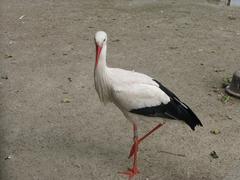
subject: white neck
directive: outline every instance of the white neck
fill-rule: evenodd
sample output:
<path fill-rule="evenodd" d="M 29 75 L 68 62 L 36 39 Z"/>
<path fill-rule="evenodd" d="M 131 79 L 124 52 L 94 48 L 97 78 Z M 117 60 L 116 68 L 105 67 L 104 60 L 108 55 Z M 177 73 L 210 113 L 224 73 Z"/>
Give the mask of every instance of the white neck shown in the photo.
<path fill-rule="evenodd" d="M 106 58 L 107 48 L 106 44 L 104 44 L 101 51 L 100 56 L 99 54 L 98 64 L 95 64 L 94 75 L 95 88 L 96 88 L 98 94 L 101 101 L 105 103 L 106 103 L 109 101 L 111 101 L 111 91 L 108 74 L 108 68 L 106 62 Z"/>

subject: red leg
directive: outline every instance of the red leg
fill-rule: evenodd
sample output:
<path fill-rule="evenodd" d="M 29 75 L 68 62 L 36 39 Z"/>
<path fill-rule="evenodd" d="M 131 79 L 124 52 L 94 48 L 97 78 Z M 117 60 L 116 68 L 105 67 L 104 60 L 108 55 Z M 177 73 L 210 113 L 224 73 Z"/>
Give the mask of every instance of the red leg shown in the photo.
<path fill-rule="evenodd" d="M 129 158 L 133 156 L 133 167 L 128 169 L 126 172 L 120 172 L 120 174 L 128 175 L 129 179 L 129 180 L 133 177 L 139 173 L 139 171 L 137 165 L 137 159 L 138 147 L 141 141 L 142 141 L 156 130 L 161 127 L 164 123 L 161 123 L 159 124 L 149 132 L 142 137 L 143 138 L 138 139 L 137 127 L 136 124 L 133 124 L 134 140 L 134 144 L 132 146 L 130 153 Z"/>
<path fill-rule="evenodd" d="M 139 171 L 137 165 L 137 160 L 138 144 L 139 144 L 138 141 L 137 127 L 136 124 L 133 124 L 134 140 L 134 148 L 132 148 L 133 154 L 134 158 L 133 160 L 133 164 L 132 168 L 129 168 L 126 172 L 122 172 L 121 174 L 128 175 L 129 179 L 129 180 L 137 174 L 139 173 Z"/>
<path fill-rule="evenodd" d="M 142 141 L 156 130 L 161 127 L 164 123 L 160 123 L 149 132 L 139 139 L 137 141 L 137 145 L 139 145 L 141 141 Z M 130 153 L 128 157 L 129 158 L 131 158 L 134 153 L 136 151 L 136 147 L 135 143 L 136 145 L 135 141 L 133 145 L 132 146 L 132 147 L 130 151 Z"/>

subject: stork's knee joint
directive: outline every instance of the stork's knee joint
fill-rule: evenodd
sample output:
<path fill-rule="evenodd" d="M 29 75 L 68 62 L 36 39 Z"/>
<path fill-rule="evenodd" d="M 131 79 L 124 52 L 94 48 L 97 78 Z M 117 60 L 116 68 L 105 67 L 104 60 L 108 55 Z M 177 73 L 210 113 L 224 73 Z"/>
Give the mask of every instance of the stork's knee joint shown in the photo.
<path fill-rule="evenodd" d="M 134 131 L 134 139 L 138 138 L 138 132 L 136 131 Z"/>

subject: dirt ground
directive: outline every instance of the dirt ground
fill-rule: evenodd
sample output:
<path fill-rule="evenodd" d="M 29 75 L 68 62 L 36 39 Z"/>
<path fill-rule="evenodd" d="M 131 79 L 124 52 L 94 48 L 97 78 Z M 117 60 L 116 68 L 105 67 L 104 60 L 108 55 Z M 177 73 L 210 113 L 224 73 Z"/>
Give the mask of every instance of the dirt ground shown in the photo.
<path fill-rule="evenodd" d="M 240 9 L 236 7 L 228 7 L 220 5 L 212 4 L 204 0 L 172 0 L 168 1 L 152 0 L 108 0 L 104 1 L 62 0 L 0 0 L 0 41 L 0 71 L 1 75 L 0 84 L 1 97 L 0 106 L 0 180 L 126 180 L 125 176 L 121 176 L 116 172 L 125 170 L 132 163 L 127 158 L 132 142 L 132 126 L 115 106 L 110 104 L 105 107 L 100 103 L 93 84 L 93 73 L 95 53 L 95 46 L 93 42 L 93 37 L 96 31 L 103 30 L 108 33 L 108 66 L 126 68 L 145 73 L 159 80 L 174 92 L 194 110 L 201 120 L 205 127 L 193 131 L 183 123 L 167 123 L 154 134 L 141 144 L 139 161 L 140 173 L 135 179 L 140 180 L 221 180 L 240 163 L 240 99 L 226 98 L 222 87 L 223 78 L 230 77 L 233 72 L 240 68 Z M 141 123 L 141 135 L 157 123 L 150 121 Z M 217 152 L 218 158 L 214 159 L 209 154 L 213 151 Z M 219 130 L 220 134 L 210 134 L 213 129 Z M 224 97 L 227 102 L 221 102 Z"/>

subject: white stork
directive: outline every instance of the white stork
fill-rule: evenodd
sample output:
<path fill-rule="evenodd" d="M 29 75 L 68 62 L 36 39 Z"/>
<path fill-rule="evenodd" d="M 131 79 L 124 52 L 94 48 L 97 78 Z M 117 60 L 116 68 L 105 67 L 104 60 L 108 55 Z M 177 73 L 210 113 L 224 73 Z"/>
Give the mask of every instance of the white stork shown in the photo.
<path fill-rule="evenodd" d="M 133 114 L 152 117 L 160 117 L 173 120 L 174 119 L 183 121 L 190 126 L 193 131 L 196 125 L 202 126 L 202 124 L 198 118 L 188 106 L 184 103 L 173 93 L 156 80 L 144 74 L 140 73 L 117 68 L 111 68 L 106 65 L 107 42 L 107 35 L 104 31 L 99 31 L 95 34 L 96 54 L 96 58 L 94 72 L 94 77 L 95 87 L 101 102 L 105 104 L 108 102 L 114 103 L 122 112 L 129 121 L 133 124 L 134 140 L 130 153 L 129 158 L 133 156 L 133 167 L 122 173 L 129 176 L 129 180 L 135 175 L 139 173 L 137 165 L 137 158 L 138 146 L 141 141 L 157 129 L 163 125 L 163 123 L 159 124 L 142 138 L 138 138 L 137 127 L 138 120 L 134 118 Z"/>

